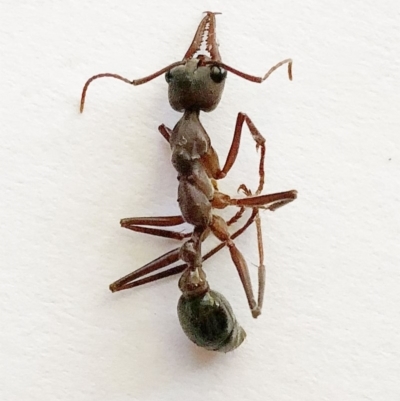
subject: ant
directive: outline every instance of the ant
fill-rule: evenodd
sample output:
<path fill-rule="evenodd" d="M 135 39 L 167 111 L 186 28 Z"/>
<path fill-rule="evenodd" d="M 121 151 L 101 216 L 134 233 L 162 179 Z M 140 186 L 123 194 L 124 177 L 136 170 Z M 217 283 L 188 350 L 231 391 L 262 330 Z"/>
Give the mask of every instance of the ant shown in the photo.
<path fill-rule="evenodd" d="M 182 293 L 178 305 L 178 315 L 182 328 L 190 340 L 201 347 L 215 351 L 228 352 L 238 347 L 246 337 L 245 331 L 237 322 L 229 303 L 223 295 L 210 289 L 201 263 L 227 245 L 243 286 L 252 315 L 255 319 L 261 313 L 265 284 L 265 275 L 259 209 L 275 210 L 297 198 L 296 190 L 265 195 L 261 195 L 264 184 L 265 139 L 247 115 L 240 112 L 237 117 L 232 143 L 225 163 L 221 170 L 218 157 L 209 137 L 199 119 L 200 111 L 209 112 L 217 107 L 221 98 L 228 71 L 249 81 L 260 83 L 267 79 L 271 73 L 284 64 L 288 64 L 288 76 L 292 79 L 292 59 L 286 59 L 275 65 L 262 77 L 251 76 L 222 63 L 216 39 L 215 24 L 215 15 L 220 13 L 207 12 L 200 23 L 193 40 L 182 61 L 175 62 L 148 76 L 137 80 L 130 80 L 117 74 L 105 73 L 93 76 L 84 84 L 80 108 L 82 113 L 88 87 L 93 80 L 104 77 L 112 77 L 136 86 L 146 83 L 163 74 L 168 84 L 169 103 L 173 109 L 184 114 L 173 129 L 160 124 L 159 131 L 171 147 L 171 161 L 178 174 L 178 199 L 181 215 L 175 216 L 127 218 L 121 220 L 121 226 L 139 232 L 181 240 L 188 238 L 182 246 L 169 252 L 111 284 L 110 289 L 114 292 L 134 287 L 180 273 L 179 287 Z M 218 190 L 217 181 L 228 174 L 237 157 L 244 122 L 247 126 L 257 147 L 261 149 L 259 168 L 259 186 L 254 194 L 243 184 L 238 188 L 246 194 L 245 198 L 232 198 Z M 244 232 L 252 222 L 256 222 L 260 263 L 258 270 L 258 300 L 254 295 L 247 264 L 233 240 Z M 200 245 L 211 232 L 220 240 L 220 244 L 203 257 Z M 228 227 L 240 219 L 246 208 L 252 208 L 252 214 L 244 225 L 231 235 Z M 239 211 L 228 221 L 213 213 L 213 209 L 223 209 L 229 206 L 240 207 Z M 182 233 L 156 227 L 172 227 L 185 222 L 194 226 L 192 233 Z M 186 262 L 155 274 L 155 272 L 178 261 Z M 204 43 L 205 50 L 200 50 Z"/>

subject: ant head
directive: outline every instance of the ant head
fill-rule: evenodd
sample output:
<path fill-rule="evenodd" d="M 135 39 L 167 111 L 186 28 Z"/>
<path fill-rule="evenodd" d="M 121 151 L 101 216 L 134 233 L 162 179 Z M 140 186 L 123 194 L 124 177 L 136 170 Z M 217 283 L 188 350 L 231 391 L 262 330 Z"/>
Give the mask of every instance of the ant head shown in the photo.
<path fill-rule="evenodd" d="M 170 104 L 173 109 L 181 112 L 185 110 L 199 110 L 207 112 L 215 109 L 218 105 L 221 98 L 225 83 L 227 71 L 216 63 L 215 64 L 209 63 L 210 59 L 204 56 L 198 56 L 198 58 L 189 60 L 183 65 L 178 66 L 166 72 L 165 77 L 169 87 L 168 95 Z"/>
<path fill-rule="evenodd" d="M 284 64 L 288 64 L 289 79 L 292 80 L 292 59 L 286 59 L 275 65 L 262 77 L 258 77 L 246 74 L 222 62 L 219 52 L 215 29 L 216 22 L 214 16 L 220 13 L 208 12 L 200 23 L 192 42 L 182 61 L 175 62 L 148 76 L 139 79 L 131 80 L 114 73 L 103 73 L 95 75 L 88 79 L 83 88 L 81 98 L 80 111 L 83 111 L 87 91 L 91 82 L 99 78 L 110 77 L 118 79 L 124 82 L 135 86 L 144 84 L 164 74 L 169 85 L 169 101 L 172 108 L 181 112 L 186 110 L 203 111 L 212 111 L 217 107 L 221 98 L 225 82 L 227 71 L 252 82 L 262 83 L 271 73 Z"/>
<path fill-rule="evenodd" d="M 215 15 L 219 13 L 207 12 L 198 27 L 195 36 L 184 57 L 181 65 L 167 71 L 165 75 L 166 80 L 169 85 L 169 100 L 171 107 L 177 111 L 194 110 L 211 111 L 216 108 L 221 98 L 227 73 L 225 69 L 220 66 L 221 58 L 216 40 L 215 24 Z"/>

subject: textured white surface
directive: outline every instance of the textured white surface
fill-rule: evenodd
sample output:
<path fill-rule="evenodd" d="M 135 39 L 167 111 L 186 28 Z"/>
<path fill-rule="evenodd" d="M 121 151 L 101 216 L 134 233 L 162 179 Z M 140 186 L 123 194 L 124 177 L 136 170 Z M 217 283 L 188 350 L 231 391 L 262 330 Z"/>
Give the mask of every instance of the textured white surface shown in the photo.
<path fill-rule="evenodd" d="M 400 109 L 400 3 L 396 1 L 256 1 L 252 2 L 190 1 L 6 1 L 0 3 L 1 239 L 0 308 L 0 400 L 230 400 L 319 401 L 400 400 Z M 211 285 L 230 300 L 238 318 L 248 333 L 247 341 L 236 351 L 226 355 L 209 353 L 193 346 L 182 333 L 175 313 L 179 292 L 175 278 L 120 294 L 109 294 L 107 284 L 175 246 L 173 241 L 136 234 L 119 228 L 120 217 L 177 213 L 175 174 L 169 160 L 169 150 L 156 128 L 161 122 L 173 127 L 179 115 L 169 109 L 163 77 L 136 89 L 115 80 L 97 80 L 90 89 L 84 115 L 77 113 L 82 84 L 92 74 L 109 71 L 137 79 L 183 57 L 204 10 L 222 11 L 216 22 L 223 61 L 251 74 L 261 75 L 273 64 L 286 57 L 294 58 L 294 81 L 289 83 L 284 68 L 260 86 L 230 76 L 219 109 L 202 119 L 222 160 L 227 153 L 237 112 L 246 111 L 267 139 L 267 192 L 297 188 L 299 200 L 277 212 L 262 214 L 267 265 L 267 286 L 263 316 L 252 320 L 239 281 L 226 249 L 205 265 Z M 220 187 L 231 194 L 242 181 L 255 188 L 257 164 L 255 148 L 246 131 L 237 165 Z M 236 241 L 252 267 L 257 261 L 254 228 Z"/>

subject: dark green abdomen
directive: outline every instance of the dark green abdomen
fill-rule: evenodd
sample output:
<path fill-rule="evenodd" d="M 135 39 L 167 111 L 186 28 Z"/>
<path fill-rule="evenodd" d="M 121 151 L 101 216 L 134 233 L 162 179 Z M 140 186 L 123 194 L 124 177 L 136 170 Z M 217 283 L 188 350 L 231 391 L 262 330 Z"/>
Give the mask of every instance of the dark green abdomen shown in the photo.
<path fill-rule="evenodd" d="M 210 290 L 204 295 L 197 297 L 186 297 L 182 295 L 179 300 L 178 307 L 178 316 L 182 327 L 185 333 L 190 340 L 199 346 L 207 349 L 224 352 L 228 352 L 238 347 L 243 341 L 246 335 L 244 331 L 237 322 L 230 305 L 223 295 L 215 291 Z"/>

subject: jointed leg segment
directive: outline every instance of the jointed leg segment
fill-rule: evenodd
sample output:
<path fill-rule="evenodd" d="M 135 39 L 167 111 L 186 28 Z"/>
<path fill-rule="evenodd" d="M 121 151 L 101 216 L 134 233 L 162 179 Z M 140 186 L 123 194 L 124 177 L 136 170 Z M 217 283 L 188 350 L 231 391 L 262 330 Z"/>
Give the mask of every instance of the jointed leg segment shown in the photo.
<path fill-rule="evenodd" d="M 155 228 L 153 227 L 167 227 L 172 226 L 179 225 L 184 223 L 183 217 L 180 215 L 178 216 L 171 216 L 149 217 L 141 217 L 125 218 L 120 221 L 121 226 L 125 228 L 129 229 L 133 231 L 157 236 L 174 239 L 181 240 L 190 237 L 191 233 L 186 233 L 178 232 L 170 230 Z M 142 227 L 144 226 L 153 226 L 151 227 Z"/>
<path fill-rule="evenodd" d="M 115 292 L 139 286 L 148 283 L 177 274 L 181 273 L 188 267 L 185 263 L 178 265 L 156 274 L 151 274 L 178 261 L 180 248 L 176 248 L 159 257 L 151 262 L 118 280 L 110 285 L 110 291 Z M 253 222 L 257 214 L 253 211 L 253 212 L 245 224 L 231 235 L 231 240 L 236 238 L 244 232 Z M 226 244 L 222 242 L 203 256 L 202 260 L 204 261 L 208 259 L 223 248 Z"/>
<path fill-rule="evenodd" d="M 260 160 L 259 165 L 259 173 L 260 179 L 258 188 L 256 194 L 260 194 L 263 188 L 265 172 L 264 173 L 265 151 L 265 138 L 261 134 L 252 121 L 245 113 L 239 112 L 237 118 L 232 143 L 224 166 L 221 171 L 220 176 L 217 178 L 222 178 L 226 176 L 232 167 L 236 160 L 239 150 L 242 133 L 243 125 L 245 121 L 251 133 L 253 139 L 256 143 L 256 149 L 261 148 Z"/>

